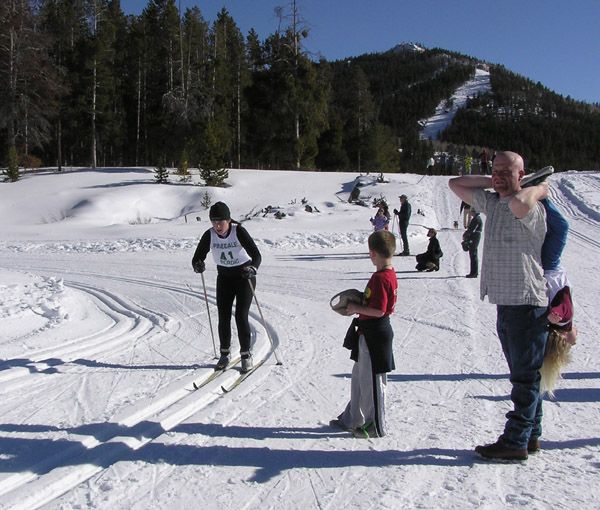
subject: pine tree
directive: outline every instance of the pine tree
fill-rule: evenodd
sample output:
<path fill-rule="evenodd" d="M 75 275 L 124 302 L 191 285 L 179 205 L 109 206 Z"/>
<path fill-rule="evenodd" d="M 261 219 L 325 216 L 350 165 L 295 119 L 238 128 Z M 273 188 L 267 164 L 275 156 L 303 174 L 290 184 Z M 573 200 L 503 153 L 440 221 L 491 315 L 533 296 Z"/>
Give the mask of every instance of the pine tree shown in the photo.
<path fill-rule="evenodd" d="M 161 158 L 159 164 L 155 169 L 155 179 L 156 183 L 160 184 L 164 184 L 168 183 L 169 175 L 168 171 L 164 163 L 164 158 Z"/>
<path fill-rule="evenodd" d="M 7 167 L 4 173 L 5 173 L 6 177 L 9 182 L 15 182 L 19 180 L 19 172 L 18 157 L 16 147 L 12 146 L 8 149 Z"/>
<path fill-rule="evenodd" d="M 218 124 L 210 122 L 205 130 L 201 145 L 202 145 L 202 158 L 199 166 L 201 176 L 207 186 L 222 186 L 228 177 L 228 171 L 225 167 L 226 147 L 224 142 L 225 138 L 224 134 L 218 132 L 219 128 Z"/>

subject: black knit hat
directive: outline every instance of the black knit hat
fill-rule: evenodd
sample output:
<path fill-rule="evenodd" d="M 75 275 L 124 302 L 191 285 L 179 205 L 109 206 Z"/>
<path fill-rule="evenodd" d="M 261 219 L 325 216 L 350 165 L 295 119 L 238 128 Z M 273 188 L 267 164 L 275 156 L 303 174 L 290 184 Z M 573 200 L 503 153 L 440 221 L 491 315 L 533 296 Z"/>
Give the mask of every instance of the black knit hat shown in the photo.
<path fill-rule="evenodd" d="M 211 221 L 216 221 L 227 220 L 231 219 L 230 211 L 228 207 L 225 203 L 221 202 L 217 202 L 213 205 L 212 205 L 209 211 L 209 217 Z"/>

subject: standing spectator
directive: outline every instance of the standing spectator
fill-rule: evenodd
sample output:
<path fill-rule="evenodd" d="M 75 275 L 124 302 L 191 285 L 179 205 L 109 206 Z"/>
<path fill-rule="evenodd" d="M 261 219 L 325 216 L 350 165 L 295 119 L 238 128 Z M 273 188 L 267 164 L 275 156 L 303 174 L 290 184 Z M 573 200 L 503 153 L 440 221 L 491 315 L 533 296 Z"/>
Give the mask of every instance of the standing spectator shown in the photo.
<path fill-rule="evenodd" d="M 473 162 L 473 158 L 469 155 L 468 154 L 465 158 L 464 163 L 464 174 L 469 175 L 471 174 L 471 167 Z"/>
<path fill-rule="evenodd" d="M 471 220 L 472 216 L 472 209 L 470 205 L 464 201 L 462 201 L 460 207 L 460 213 L 462 213 L 463 217 L 463 228 L 467 229 Z"/>
<path fill-rule="evenodd" d="M 483 223 L 481 218 L 479 212 L 471 208 L 472 217 L 466 230 L 463 235 L 463 241 L 467 247 L 467 251 L 469 252 L 470 262 L 470 272 L 466 276 L 466 278 L 477 278 L 479 273 L 478 268 L 478 248 L 483 227 Z"/>
<path fill-rule="evenodd" d="M 488 171 L 488 154 L 487 149 L 484 148 L 480 154 L 480 174 L 483 175 L 487 175 Z"/>
<path fill-rule="evenodd" d="M 455 158 L 452 154 L 448 157 L 447 162 L 446 171 L 446 175 L 453 175 L 454 171 L 454 166 Z"/>
<path fill-rule="evenodd" d="M 402 256 L 409 256 L 410 254 L 408 239 L 407 235 L 407 231 L 411 214 L 411 204 L 409 203 L 406 195 L 403 194 L 399 197 L 401 205 L 399 211 L 394 208 L 394 214 L 398 216 L 398 220 L 399 228 L 403 246 L 403 251 L 399 254 Z"/>
<path fill-rule="evenodd" d="M 395 369 L 393 353 L 393 332 L 389 317 L 394 311 L 397 294 L 397 277 L 392 264 L 392 259 L 396 246 L 395 238 L 390 232 L 380 231 L 371 234 L 368 239 L 369 255 L 372 263 L 376 268 L 366 287 L 362 303 L 349 302 L 345 311 L 345 315 L 359 314 L 352 322 L 344 340 L 344 347 L 351 349 L 351 359 L 355 361 L 352 371 L 350 395 L 350 400 L 342 413 L 335 419 L 330 421 L 330 425 L 350 431 L 358 437 L 382 437 L 386 435 L 385 404 L 387 381 L 387 373 Z"/>
<path fill-rule="evenodd" d="M 487 294 L 490 303 L 496 304 L 497 310 L 496 328 L 510 372 L 512 410 L 508 412 L 503 434 L 494 443 L 476 447 L 475 451 L 485 459 L 524 460 L 539 448 L 539 438 L 542 433 L 542 400 L 540 390 L 540 373 L 548 336 L 546 317 L 548 300 L 541 258 L 542 247 L 546 233 L 546 219 L 543 205 L 539 201 L 548 195 L 547 183 L 522 189 L 520 183 L 524 173 L 524 164 L 521 156 L 513 152 L 499 152 L 496 157 L 491 177 L 475 176 L 463 176 L 449 180 L 450 189 L 459 197 L 486 215 L 485 236 L 480 287 L 482 300 Z M 495 193 L 485 190 L 492 187 Z"/>
<path fill-rule="evenodd" d="M 433 175 L 433 170 L 435 165 L 435 161 L 433 157 L 433 156 L 429 158 L 426 165 L 426 171 L 427 175 Z"/>
<path fill-rule="evenodd" d="M 442 152 L 442 153 L 439 160 L 439 166 L 440 168 L 439 175 L 443 175 L 445 171 L 446 165 L 447 156 L 446 153 Z"/>

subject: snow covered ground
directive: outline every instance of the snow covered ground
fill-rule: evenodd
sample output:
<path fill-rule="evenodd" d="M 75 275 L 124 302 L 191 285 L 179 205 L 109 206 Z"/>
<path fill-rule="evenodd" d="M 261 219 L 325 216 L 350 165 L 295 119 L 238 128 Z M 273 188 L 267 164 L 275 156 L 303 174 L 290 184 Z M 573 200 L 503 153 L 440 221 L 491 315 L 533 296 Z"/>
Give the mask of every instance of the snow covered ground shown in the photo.
<path fill-rule="evenodd" d="M 482 461 L 472 453 L 475 445 L 496 440 L 510 406 L 507 371 L 494 330 L 495 308 L 479 300 L 478 280 L 465 279 L 469 258 L 460 248 L 462 229 L 453 229 L 460 203 L 448 190 L 447 177 L 389 174 L 389 183 L 367 182 L 361 197 L 387 197 L 392 207 L 399 207 L 398 194 L 407 194 L 414 210 L 409 231 L 412 253 L 424 251 L 426 227 L 436 227 L 445 255 L 439 273 L 415 273 L 413 257 L 395 257 L 399 288 L 397 310 L 392 319 L 397 370 L 389 376 L 387 418 L 390 435 L 379 439 L 356 439 L 327 425 L 348 402 L 352 363 L 341 345 L 349 320 L 329 310 L 329 297 L 346 288 L 363 288 L 373 270 L 365 249 L 373 210 L 346 202 L 356 174 L 231 170 L 227 188 L 217 189 L 181 184 L 155 185 L 151 169 L 73 169 L 64 173 L 38 172 L 0 189 L 0 508 L 101 509 L 209 508 L 214 509 L 464 508 L 600 508 L 600 364 L 596 318 L 600 294 L 597 277 L 600 248 L 600 172 L 566 172 L 551 177 L 551 192 L 573 227 L 564 259 L 573 287 L 580 338 L 554 399 L 545 403 L 543 451 L 521 464 L 499 464 Z M 198 239 L 210 223 L 202 203 L 207 191 L 212 201 L 226 200 L 236 218 L 251 217 L 244 223 L 263 253 L 256 294 L 283 366 L 277 366 L 273 355 L 233 392 L 222 391 L 238 374 L 232 369 L 196 392 L 191 387 L 212 372 L 213 348 L 200 277 L 191 270 L 190 261 Z M 251 311 L 257 360 L 269 354 L 268 337 L 255 305 Z M 215 268 L 210 261 L 205 275 L 212 322 L 216 327 Z M 282 220 L 259 212 L 269 205 L 287 213 Z M 306 212 L 306 204 L 320 212 Z"/>

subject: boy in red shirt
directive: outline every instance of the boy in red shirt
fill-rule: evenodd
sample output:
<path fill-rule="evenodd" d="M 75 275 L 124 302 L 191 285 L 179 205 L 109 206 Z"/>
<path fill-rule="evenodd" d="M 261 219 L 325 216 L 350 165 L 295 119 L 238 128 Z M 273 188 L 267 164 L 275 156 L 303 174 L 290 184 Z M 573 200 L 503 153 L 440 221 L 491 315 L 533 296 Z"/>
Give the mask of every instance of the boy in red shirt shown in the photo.
<path fill-rule="evenodd" d="M 352 432 L 359 437 L 382 437 L 386 434 L 385 419 L 385 395 L 387 380 L 387 373 L 395 368 L 392 348 L 393 332 L 389 318 L 394 309 L 397 293 L 397 279 L 391 262 L 396 248 L 395 236 L 388 231 L 383 230 L 372 233 L 368 238 L 369 254 L 376 271 L 371 277 L 365 289 L 362 303 L 349 302 L 344 315 L 359 315 L 352 322 L 345 339 L 343 346 L 351 350 L 351 357 L 355 362 L 352 372 L 350 401 L 343 412 L 331 424 Z"/>

